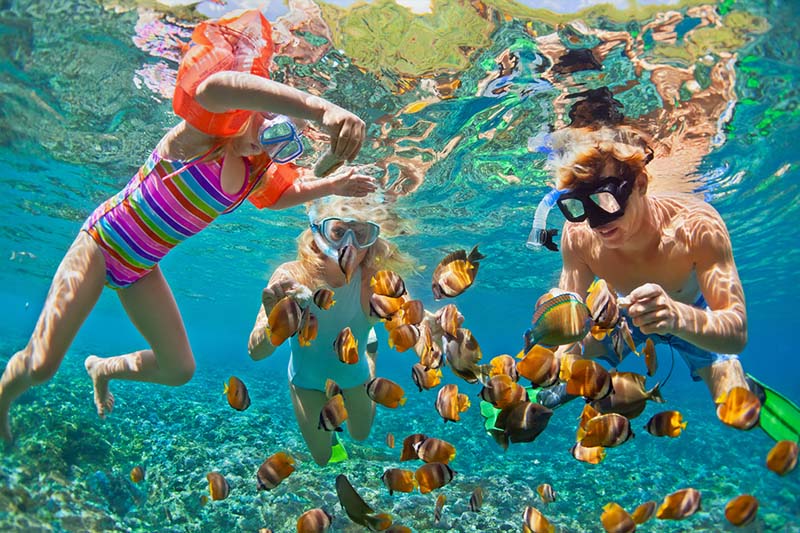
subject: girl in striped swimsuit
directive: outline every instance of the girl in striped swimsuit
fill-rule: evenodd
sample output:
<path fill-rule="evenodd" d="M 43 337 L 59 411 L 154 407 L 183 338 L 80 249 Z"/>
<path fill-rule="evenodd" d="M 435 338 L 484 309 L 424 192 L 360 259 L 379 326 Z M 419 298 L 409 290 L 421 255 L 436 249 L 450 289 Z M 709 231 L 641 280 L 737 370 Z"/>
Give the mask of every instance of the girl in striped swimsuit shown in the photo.
<path fill-rule="evenodd" d="M 280 209 L 327 195 L 364 196 L 377 188 L 372 178 L 349 171 L 318 180 L 279 179 L 274 164 L 266 157 L 262 134 L 265 124 L 265 114 L 286 114 L 296 119 L 316 121 L 331 137 L 331 151 L 342 160 L 352 160 L 360 150 L 366 125 L 355 115 L 327 101 L 257 75 L 224 70 L 208 77 L 197 89 L 194 99 L 206 111 L 223 114 L 235 109 L 253 112 L 238 134 L 224 138 L 208 134 L 183 121 L 166 134 L 145 163 L 123 190 L 102 204 L 90 215 L 58 268 L 29 344 L 10 359 L 0 381 L 0 438 L 12 440 L 8 417 L 11 402 L 33 385 L 47 381 L 54 375 L 77 331 L 97 301 L 105 284 L 115 289 L 129 317 L 151 347 L 140 351 L 108 358 L 89 356 L 84 364 L 93 381 L 95 403 L 100 417 L 111 411 L 114 401 L 108 386 L 110 379 L 124 379 L 176 386 L 186 383 L 194 373 L 195 363 L 180 313 L 158 263 L 174 246 L 208 226 L 218 215 L 235 210 L 248 195 L 267 193 L 269 208 Z"/>

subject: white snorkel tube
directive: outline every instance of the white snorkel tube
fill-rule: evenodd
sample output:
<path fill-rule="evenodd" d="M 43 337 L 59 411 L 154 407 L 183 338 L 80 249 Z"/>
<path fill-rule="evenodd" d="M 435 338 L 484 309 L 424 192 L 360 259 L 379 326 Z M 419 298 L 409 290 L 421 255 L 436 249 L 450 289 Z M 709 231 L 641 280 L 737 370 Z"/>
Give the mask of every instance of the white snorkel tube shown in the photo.
<path fill-rule="evenodd" d="M 525 245 L 528 249 L 536 251 L 546 248 L 552 251 L 558 251 L 558 247 L 553 241 L 553 237 L 558 234 L 558 229 L 547 229 L 546 224 L 546 220 L 549 212 L 556 203 L 559 198 L 566 190 L 561 190 L 553 188 L 541 200 L 536 210 L 533 221 L 532 228 Z"/>

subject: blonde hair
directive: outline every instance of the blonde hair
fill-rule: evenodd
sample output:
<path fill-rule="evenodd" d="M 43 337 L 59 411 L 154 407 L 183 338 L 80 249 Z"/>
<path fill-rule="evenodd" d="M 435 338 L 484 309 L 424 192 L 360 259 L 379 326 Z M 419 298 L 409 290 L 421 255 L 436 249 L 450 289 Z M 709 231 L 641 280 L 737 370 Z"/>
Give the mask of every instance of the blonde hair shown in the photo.
<path fill-rule="evenodd" d="M 403 276 L 418 271 L 415 260 L 411 256 L 400 251 L 396 245 L 387 240 L 383 236 L 395 236 L 408 233 L 410 227 L 394 213 L 387 204 L 373 197 L 357 198 L 329 197 L 322 201 L 315 202 L 309 207 L 315 211 L 315 222 L 327 217 L 333 216 L 377 223 L 381 229 L 381 234 L 373 245 L 368 248 L 366 255 L 361 264 L 361 269 L 372 270 L 390 269 Z M 300 266 L 291 272 L 297 281 L 312 288 L 317 285 L 324 272 L 325 255 L 316 244 L 311 228 L 306 228 L 297 239 L 297 260 Z"/>
<path fill-rule="evenodd" d="M 556 187 L 560 189 L 571 188 L 580 182 L 590 182 L 602 176 L 603 167 L 610 161 L 616 161 L 623 167 L 622 176 L 642 181 L 646 184 L 652 179 L 646 168 L 647 163 L 652 159 L 653 153 L 644 134 L 628 126 L 617 127 L 585 128 L 565 128 L 553 134 L 553 150 L 555 155 L 550 163 L 556 178 Z"/>

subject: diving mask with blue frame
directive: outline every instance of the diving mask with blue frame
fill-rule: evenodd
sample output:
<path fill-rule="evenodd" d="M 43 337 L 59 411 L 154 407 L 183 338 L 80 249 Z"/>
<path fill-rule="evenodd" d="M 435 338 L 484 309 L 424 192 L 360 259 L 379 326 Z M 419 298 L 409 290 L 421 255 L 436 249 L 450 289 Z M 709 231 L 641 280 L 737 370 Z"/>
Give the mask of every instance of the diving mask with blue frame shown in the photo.
<path fill-rule="evenodd" d="M 310 225 L 316 244 L 323 253 L 333 259 L 338 260 L 339 251 L 350 245 L 358 249 L 366 249 L 373 245 L 377 240 L 380 234 L 380 226 L 374 222 L 340 217 L 327 217 L 318 221 L 312 219 Z"/>
<path fill-rule="evenodd" d="M 292 161 L 301 155 L 304 149 L 300 133 L 295 125 L 289 117 L 282 115 L 267 115 L 258 132 L 258 139 L 264 150 L 273 162 L 280 164 L 284 164 Z"/>

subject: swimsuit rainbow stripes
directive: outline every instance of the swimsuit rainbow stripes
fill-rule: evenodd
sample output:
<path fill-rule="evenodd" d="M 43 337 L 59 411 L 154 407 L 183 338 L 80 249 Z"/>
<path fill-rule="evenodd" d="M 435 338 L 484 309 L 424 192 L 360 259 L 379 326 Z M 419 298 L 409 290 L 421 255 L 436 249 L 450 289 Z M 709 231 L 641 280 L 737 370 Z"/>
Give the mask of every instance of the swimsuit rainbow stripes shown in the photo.
<path fill-rule="evenodd" d="M 246 176 L 241 189 L 233 194 L 226 193 L 221 186 L 222 160 L 181 162 L 163 159 L 154 150 L 147 161 L 121 191 L 98 206 L 85 222 L 81 229 L 88 232 L 100 247 L 105 258 L 107 287 L 125 288 L 148 274 L 174 246 L 204 229 L 221 214 L 236 209 L 252 190 L 254 183 L 250 183 L 250 165 L 246 162 Z"/>

